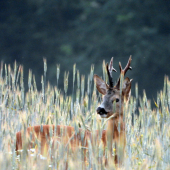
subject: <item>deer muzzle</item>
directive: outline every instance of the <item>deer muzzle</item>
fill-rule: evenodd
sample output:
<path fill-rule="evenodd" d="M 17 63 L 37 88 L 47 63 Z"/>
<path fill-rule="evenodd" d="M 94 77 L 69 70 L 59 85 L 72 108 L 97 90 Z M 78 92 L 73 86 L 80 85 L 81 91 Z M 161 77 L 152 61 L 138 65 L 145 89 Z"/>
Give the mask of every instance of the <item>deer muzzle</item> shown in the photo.
<path fill-rule="evenodd" d="M 101 107 L 98 107 L 96 111 L 97 111 L 97 114 L 101 115 L 99 116 L 106 115 L 107 115 L 107 113 L 105 109 Z"/>

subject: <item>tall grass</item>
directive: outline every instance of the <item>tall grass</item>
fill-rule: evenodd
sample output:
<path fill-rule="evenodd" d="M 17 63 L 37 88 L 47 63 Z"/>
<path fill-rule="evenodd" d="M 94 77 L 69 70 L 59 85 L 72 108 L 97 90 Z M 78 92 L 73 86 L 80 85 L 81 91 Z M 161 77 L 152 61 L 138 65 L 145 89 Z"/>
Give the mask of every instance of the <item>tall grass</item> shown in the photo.
<path fill-rule="evenodd" d="M 59 147 L 55 148 L 55 154 L 51 155 L 52 151 L 50 147 L 47 155 L 48 156 L 44 157 L 40 154 L 40 145 L 39 140 L 33 149 L 27 152 L 26 145 L 25 147 L 20 155 L 16 155 L 15 148 L 15 134 L 19 131 L 25 129 L 30 126 L 37 125 L 51 124 L 58 125 L 66 125 L 73 126 L 78 133 L 78 128 L 87 129 L 91 131 L 99 130 L 101 132 L 105 126 L 106 120 L 100 119 L 96 113 L 96 109 L 102 97 L 97 92 L 93 82 L 94 66 L 92 66 L 88 77 L 81 76 L 75 65 L 73 67 L 73 78 L 73 82 L 68 82 L 69 73 L 66 71 L 64 74 L 64 85 L 63 90 L 59 90 L 57 86 L 53 87 L 48 83 L 46 81 L 47 64 L 44 58 L 44 74 L 41 79 L 42 86 L 42 90 L 38 92 L 37 88 L 35 78 L 31 71 L 29 71 L 28 82 L 28 91 L 26 92 L 24 87 L 23 66 L 18 66 L 15 62 L 13 66 L 1 64 L 0 73 L 0 153 L 0 166 L 2 170 L 11 169 L 63 169 L 67 159 L 68 165 L 68 169 L 105 169 L 105 166 L 99 164 L 97 160 L 98 158 L 103 156 L 103 149 L 101 143 L 98 144 L 89 142 L 88 148 L 81 147 L 73 153 L 73 152 L 66 150 L 66 146 L 61 145 L 63 141 L 59 142 Z M 130 102 L 124 106 L 124 116 L 126 124 L 127 141 L 126 146 L 124 164 L 120 169 L 170 169 L 170 115 L 169 111 L 170 103 L 170 82 L 167 76 L 165 77 L 163 90 L 157 94 L 157 99 L 154 99 L 155 106 L 153 110 L 145 92 L 143 93 L 143 97 L 138 97 L 138 86 L 132 86 L 136 91 L 136 95 L 131 97 Z M 83 151 L 84 149 L 88 150 L 87 155 L 87 160 L 85 163 L 85 167 L 83 167 Z M 63 81 L 59 79 L 60 71 L 60 66 L 57 64 L 56 82 Z M 68 95 L 67 92 L 68 86 L 73 86 L 72 95 Z M 115 167 L 114 163 L 110 163 L 110 169 L 114 169 Z M 108 79 L 105 73 L 105 68 L 103 73 L 104 79 Z M 49 141 L 51 147 L 53 141 Z M 38 152 L 33 152 L 35 148 Z M 82 130 L 82 139 L 84 134 Z M 113 155 L 114 153 L 114 145 L 113 147 Z"/>

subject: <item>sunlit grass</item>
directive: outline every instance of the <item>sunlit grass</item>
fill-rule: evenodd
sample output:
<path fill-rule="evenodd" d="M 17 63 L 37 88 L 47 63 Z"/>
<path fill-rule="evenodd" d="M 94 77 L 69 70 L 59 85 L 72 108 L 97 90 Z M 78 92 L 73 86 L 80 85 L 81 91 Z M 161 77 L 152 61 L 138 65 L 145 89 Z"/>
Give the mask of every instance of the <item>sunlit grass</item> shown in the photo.
<path fill-rule="evenodd" d="M 15 62 L 13 67 L 1 64 L 0 73 L 0 154 L 0 165 L 1 169 L 64 169 L 67 161 L 69 169 L 104 169 L 103 163 L 99 165 L 98 158 L 103 158 L 103 147 L 100 141 L 93 143 L 89 142 L 88 148 L 79 147 L 75 152 L 66 149 L 61 140 L 58 144 L 55 150 L 45 148 L 45 156 L 40 154 L 40 144 L 38 140 L 36 144 L 31 150 L 27 151 L 27 146 L 24 146 L 19 156 L 15 151 L 15 134 L 19 131 L 25 129 L 30 126 L 48 124 L 73 126 L 77 134 L 79 128 L 82 127 L 82 139 L 84 134 L 84 130 L 87 129 L 93 132 L 98 129 L 101 137 L 101 132 L 107 121 L 99 118 L 96 113 L 96 109 L 102 97 L 97 92 L 93 82 L 94 66 L 91 67 L 88 77 L 81 76 L 75 65 L 73 67 L 73 73 L 68 73 L 67 70 L 64 74 L 64 80 L 60 80 L 60 64 L 56 68 L 56 84 L 60 81 L 64 81 L 64 85 L 63 89 L 59 89 L 50 85 L 46 80 L 47 64 L 44 58 L 44 74 L 41 79 L 42 86 L 42 90 L 38 92 L 34 75 L 29 70 L 28 83 L 28 91 L 26 92 L 24 87 L 23 66 L 18 66 Z M 124 107 L 124 116 L 126 124 L 126 138 L 127 138 L 124 163 L 119 169 L 170 169 L 170 115 L 169 111 L 170 103 L 170 82 L 167 76 L 165 77 L 163 90 L 157 94 L 157 99 L 154 99 L 155 106 L 152 110 L 150 102 L 147 98 L 147 95 L 144 91 L 143 97 L 139 97 L 137 84 L 131 87 L 135 89 L 136 93 Z M 83 152 L 86 148 L 87 152 L 87 160 L 83 163 Z M 68 78 L 69 74 L 73 74 L 73 81 L 68 83 Z M 105 63 L 103 61 L 103 76 L 107 81 L 107 78 L 104 67 Z M 72 87 L 72 94 L 68 96 L 68 86 Z M 113 160 L 109 165 L 111 170 L 115 168 Z M 48 145 L 52 146 L 52 140 L 50 140 Z M 116 151 L 113 145 L 113 154 Z"/>

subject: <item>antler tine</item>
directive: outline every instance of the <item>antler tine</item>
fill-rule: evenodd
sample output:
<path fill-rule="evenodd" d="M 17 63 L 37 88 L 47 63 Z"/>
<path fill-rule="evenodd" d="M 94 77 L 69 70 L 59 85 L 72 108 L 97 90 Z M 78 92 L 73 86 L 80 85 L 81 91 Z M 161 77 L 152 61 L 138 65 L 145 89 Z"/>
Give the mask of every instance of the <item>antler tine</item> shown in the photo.
<path fill-rule="evenodd" d="M 127 64 L 123 70 L 121 64 L 119 61 L 119 66 L 121 75 L 125 76 L 126 73 L 129 69 L 132 70 L 132 67 L 130 65 L 132 60 L 131 56 L 130 56 Z M 119 79 L 116 85 L 116 88 L 119 88 L 120 84 L 120 76 Z"/>
<path fill-rule="evenodd" d="M 113 68 L 113 58 L 112 56 L 109 66 L 109 71 L 111 75 L 113 75 L 111 73 L 113 72 L 111 71 L 117 72 L 116 69 Z"/>
<path fill-rule="evenodd" d="M 132 60 L 131 56 L 130 56 L 127 64 L 123 70 L 120 62 L 119 63 L 120 73 L 124 75 L 125 75 L 128 70 L 128 69 L 132 70 L 132 67 L 130 65 Z"/>
<path fill-rule="evenodd" d="M 113 87 L 113 83 L 112 76 L 111 76 L 108 64 L 107 62 L 106 67 L 109 80 L 109 86 L 112 87 Z"/>
<path fill-rule="evenodd" d="M 130 65 L 132 60 L 131 56 L 130 56 L 127 64 L 123 71 L 124 71 L 124 76 L 128 70 L 128 69 L 132 70 L 132 67 Z"/>
<path fill-rule="evenodd" d="M 109 79 L 109 86 L 112 87 L 113 87 L 113 82 L 112 75 L 112 71 L 118 72 L 116 71 L 117 70 L 113 68 L 113 58 L 112 56 L 109 66 L 107 62 L 106 66 L 107 72 Z"/>

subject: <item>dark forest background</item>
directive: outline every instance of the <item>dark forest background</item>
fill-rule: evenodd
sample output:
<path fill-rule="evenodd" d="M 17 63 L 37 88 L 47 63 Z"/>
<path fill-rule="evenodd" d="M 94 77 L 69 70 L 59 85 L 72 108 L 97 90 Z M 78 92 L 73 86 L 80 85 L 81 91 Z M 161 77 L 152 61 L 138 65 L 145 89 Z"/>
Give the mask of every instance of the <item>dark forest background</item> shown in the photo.
<path fill-rule="evenodd" d="M 41 90 L 41 76 L 44 72 L 43 66 L 43 58 L 46 58 L 48 67 L 47 78 L 51 84 L 56 85 L 56 64 L 60 64 L 61 71 L 59 84 L 59 88 L 63 89 L 63 83 L 64 71 L 70 71 L 69 79 L 70 91 L 72 88 L 72 76 L 73 64 L 77 63 L 77 69 L 80 70 L 80 74 L 86 75 L 86 80 L 90 70 L 91 64 L 95 64 L 95 73 L 102 76 L 102 60 L 109 62 L 111 57 L 114 56 L 114 66 L 119 72 L 118 65 L 118 61 L 121 61 L 123 66 L 127 61 L 130 55 L 132 55 L 132 64 L 133 70 L 128 72 L 128 76 L 133 79 L 133 94 L 135 87 L 135 83 L 138 83 L 140 94 L 145 89 L 148 96 L 152 100 L 155 98 L 157 93 L 163 86 L 164 75 L 170 75 L 170 1 L 166 0 L 92 0 L 4 0 L 0 0 L 0 59 L 5 63 L 12 64 L 16 61 L 24 66 L 24 72 L 25 84 L 27 87 L 29 67 L 35 75 L 39 90 Z M 115 77 L 118 78 L 118 72 Z"/>

